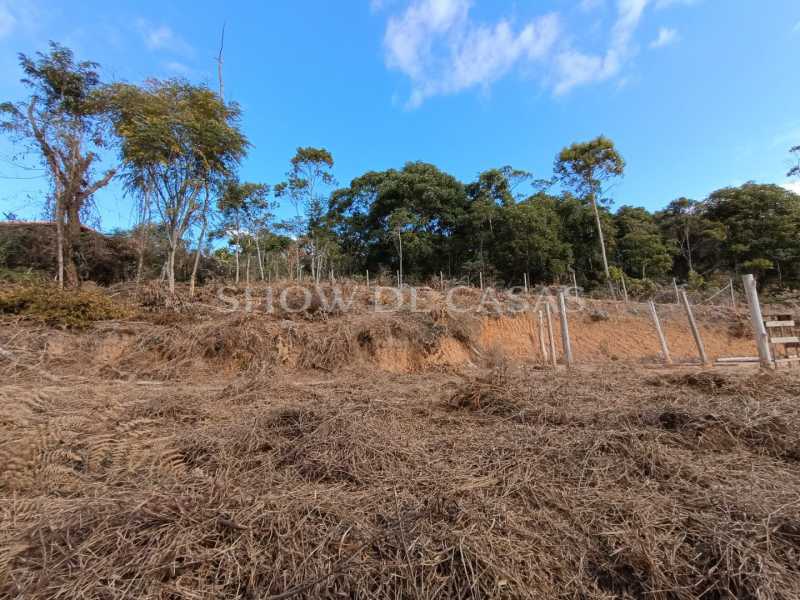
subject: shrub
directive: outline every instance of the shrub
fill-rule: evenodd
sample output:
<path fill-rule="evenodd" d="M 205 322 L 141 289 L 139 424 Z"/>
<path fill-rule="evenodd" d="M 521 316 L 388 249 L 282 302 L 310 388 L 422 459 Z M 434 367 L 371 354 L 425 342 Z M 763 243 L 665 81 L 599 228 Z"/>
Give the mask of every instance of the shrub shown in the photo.
<path fill-rule="evenodd" d="M 0 314 L 17 315 L 51 325 L 73 328 L 83 328 L 96 321 L 124 318 L 130 314 L 129 309 L 116 303 L 99 290 L 61 290 L 54 286 L 42 285 L 12 286 L 0 292 Z"/>

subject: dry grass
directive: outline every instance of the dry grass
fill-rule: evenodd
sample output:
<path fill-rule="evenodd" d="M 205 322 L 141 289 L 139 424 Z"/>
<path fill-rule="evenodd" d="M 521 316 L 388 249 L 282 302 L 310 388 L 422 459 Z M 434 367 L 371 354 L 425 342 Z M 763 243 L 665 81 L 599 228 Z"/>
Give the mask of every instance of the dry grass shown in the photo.
<path fill-rule="evenodd" d="M 131 311 L 128 307 L 114 302 L 103 292 L 95 289 L 71 290 L 61 290 L 55 286 L 44 284 L 7 285 L 0 289 L 0 314 L 15 315 L 52 326 L 58 326 L 76 328 L 85 328 L 95 321 L 118 319 L 131 315 Z"/>
<path fill-rule="evenodd" d="M 38 324 L 2 323 L 0 337 L 0 598 L 510 598 L 797 599 L 800 587 L 800 376 L 790 373 L 683 370 L 657 372 L 616 364 L 570 372 L 534 371 L 511 362 L 500 345 L 480 349 L 483 368 L 390 375 L 368 360 L 386 343 L 399 340 L 421 355 L 432 352 L 445 335 L 471 347 L 479 336 L 480 319 L 446 314 L 435 301 L 421 313 L 271 316 L 154 308 L 146 318 L 95 324 L 90 332 L 57 331 Z"/>
<path fill-rule="evenodd" d="M 182 384 L 141 385 L 92 379 L 76 386 L 3 384 L 0 423 L 4 495 L 0 503 L 0 568 L 3 596 L 33 598 L 205 598 L 209 597 L 512 598 L 797 598 L 800 593 L 800 506 L 798 379 L 789 375 L 639 375 L 623 369 L 570 374 L 524 373 L 503 366 L 459 381 L 448 375 L 392 376 L 353 371 L 298 380 L 286 372 Z"/>

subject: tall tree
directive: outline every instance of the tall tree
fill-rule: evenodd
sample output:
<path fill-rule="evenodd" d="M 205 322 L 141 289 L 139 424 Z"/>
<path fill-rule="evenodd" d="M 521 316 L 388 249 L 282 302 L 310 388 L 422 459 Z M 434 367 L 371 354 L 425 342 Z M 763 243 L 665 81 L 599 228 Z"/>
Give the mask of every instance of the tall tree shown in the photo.
<path fill-rule="evenodd" d="M 0 105 L 0 125 L 3 130 L 28 143 L 40 156 L 49 174 L 54 190 L 54 212 L 57 240 L 58 281 L 60 285 L 80 286 L 80 279 L 77 261 L 81 254 L 81 215 L 93 195 L 111 181 L 117 170 L 112 167 L 99 177 L 94 178 L 94 168 L 99 160 L 99 153 L 109 146 L 109 108 L 98 71 L 99 64 L 89 61 L 76 61 L 71 50 L 52 41 L 47 52 L 38 52 L 34 58 L 19 54 L 20 65 L 25 75 L 21 82 L 32 91 L 27 100 L 16 103 L 7 102 Z"/>
<path fill-rule="evenodd" d="M 322 229 L 322 217 L 326 211 L 326 196 L 336 184 L 332 171 L 335 162 L 330 152 L 323 148 L 299 147 L 290 162 L 291 166 L 286 181 L 275 186 L 275 192 L 278 197 L 288 197 L 295 209 L 296 215 L 289 228 L 297 239 L 298 265 L 299 269 L 299 245 L 304 235 L 310 261 L 311 274 L 317 282 L 321 278 L 329 252 Z"/>
<path fill-rule="evenodd" d="M 217 94 L 202 86 L 195 86 L 180 80 L 150 80 L 143 88 L 121 84 L 114 86 L 112 92 L 115 109 L 115 127 L 122 141 L 122 151 L 127 185 L 134 189 L 152 190 L 155 208 L 163 222 L 170 250 L 165 267 L 170 293 L 175 291 L 175 255 L 186 233 L 208 206 L 208 196 L 214 183 L 232 175 L 246 151 L 248 143 L 238 126 L 239 110 L 236 105 L 226 105 Z"/>
<path fill-rule="evenodd" d="M 588 142 L 576 143 L 562 150 L 555 161 L 554 170 L 557 179 L 574 190 L 577 194 L 591 205 L 594 212 L 598 237 L 601 249 L 605 278 L 610 281 L 610 274 L 605 242 L 598 204 L 604 200 L 604 184 L 614 178 L 624 175 L 625 162 L 617 151 L 612 140 L 603 135 Z"/>

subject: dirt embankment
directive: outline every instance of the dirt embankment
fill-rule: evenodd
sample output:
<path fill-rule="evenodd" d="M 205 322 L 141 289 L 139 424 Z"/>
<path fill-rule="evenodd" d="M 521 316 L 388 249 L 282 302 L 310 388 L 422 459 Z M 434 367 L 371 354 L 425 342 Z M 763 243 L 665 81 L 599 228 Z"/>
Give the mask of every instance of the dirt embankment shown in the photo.
<path fill-rule="evenodd" d="M 168 323 L 136 321 L 97 324 L 90 334 L 37 328 L 24 332 L 0 329 L 0 338 L 18 334 L 32 338 L 25 351 L 37 348 L 40 354 L 34 357 L 54 369 L 68 368 L 79 355 L 84 369 L 117 374 L 122 378 L 148 377 L 165 378 L 180 377 L 182 373 L 256 371 L 278 367 L 329 370 L 351 365 L 370 365 L 389 372 L 402 373 L 474 366 L 498 359 L 537 364 L 544 362 L 539 343 L 538 318 L 529 313 L 512 316 L 483 316 L 433 317 L 426 313 L 409 315 L 387 314 L 365 314 L 339 317 L 317 322 L 280 320 L 257 315 L 218 315 L 212 319 L 183 317 Z M 573 351 L 578 364 L 599 364 L 617 361 L 638 364 L 660 364 L 660 348 L 649 317 L 626 312 L 598 320 L 588 313 L 570 313 L 569 318 Z M 755 356 L 755 348 L 747 330 L 724 321 L 702 323 L 701 333 L 708 357 Z M 697 362 L 697 352 L 688 325 L 675 318 L 665 318 L 662 324 L 675 362 Z M 554 320 L 554 340 L 560 357 L 561 338 L 557 316 Z"/>

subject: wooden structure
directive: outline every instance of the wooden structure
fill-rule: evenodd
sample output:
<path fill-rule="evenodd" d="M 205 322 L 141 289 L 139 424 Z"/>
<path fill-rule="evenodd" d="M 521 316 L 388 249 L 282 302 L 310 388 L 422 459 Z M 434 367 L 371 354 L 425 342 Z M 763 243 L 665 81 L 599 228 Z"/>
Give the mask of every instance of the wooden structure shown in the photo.
<path fill-rule="evenodd" d="M 764 327 L 767 333 L 767 339 L 771 352 L 772 362 L 775 367 L 800 365 L 800 338 L 796 321 L 792 314 L 772 314 L 764 316 Z"/>

